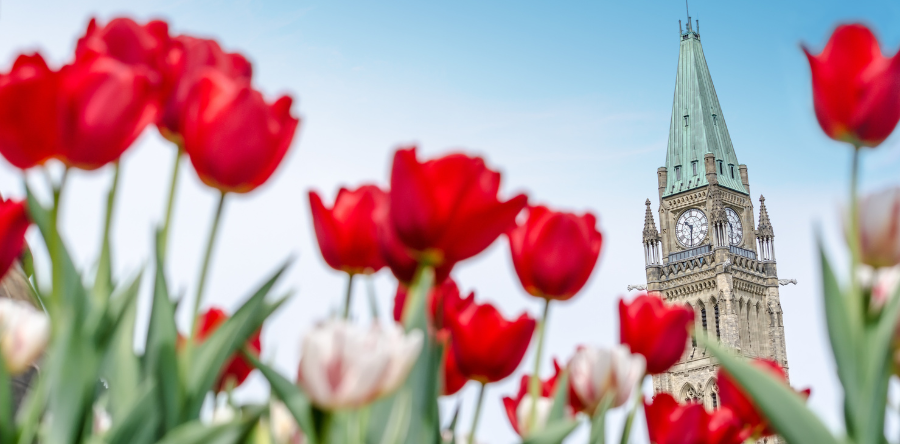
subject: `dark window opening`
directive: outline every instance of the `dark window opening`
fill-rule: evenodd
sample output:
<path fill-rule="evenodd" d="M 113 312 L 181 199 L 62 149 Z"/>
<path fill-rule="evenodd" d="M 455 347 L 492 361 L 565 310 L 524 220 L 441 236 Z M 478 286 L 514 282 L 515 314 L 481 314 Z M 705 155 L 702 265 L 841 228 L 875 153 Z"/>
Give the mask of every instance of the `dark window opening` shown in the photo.
<path fill-rule="evenodd" d="M 702 327 L 705 332 L 707 329 L 707 314 L 705 308 L 701 308 L 701 317 Z"/>
<path fill-rule="evenodd" d="M 718 164 L 719 174 L 724 174 L 723 167 L 723 162 L 721 160 L 717 161 Z"/>
<path fill-rule="evenodd" d="M 712 393 L 711 395 L 712 405 L 713 410 L 717 410 L 718 408 L 718 404 L 717 395 L 716 393 Z"/>
<path fill-rule="evenodd" d="M 676 166 L 675 168 L 675 172 L 676 180 L 680 180 L 682 179 L 681 174 L 681 166 Z"/>
<path fill-rule="evenodd" d="M 715 304 L 714 307 L 715 324 L 716 332 L 716 336 L 718 340 L 720 337 L 720 322 L 719 309 L 718 304 Z"/>
<path fill-rule="evenodd" d="M 735 169 L 733 164 L 729 164 L 730 174 L 731 178 L 734 179 L 735 177 Z"/>

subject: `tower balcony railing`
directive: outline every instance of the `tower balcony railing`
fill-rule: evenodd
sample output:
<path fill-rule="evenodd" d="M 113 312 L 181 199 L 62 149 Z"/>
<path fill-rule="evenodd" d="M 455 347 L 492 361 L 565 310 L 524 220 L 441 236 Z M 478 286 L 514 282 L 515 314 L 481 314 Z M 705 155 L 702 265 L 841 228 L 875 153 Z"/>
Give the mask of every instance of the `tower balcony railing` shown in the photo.
<path fill-rule="evenodd" d="M 702 246 L 680 252 L 672 253 L 668 255 L 668 261 L 669 263 L 707 254 L 712 251 L 712 246 L 707 244 Z"/>
<path fill-rule="evenodd" d="M 732 254 L 748 258 L 754 260 L 758 259 L 756 253 L 750 250 L 749 250 L 734 246 L 729 246 L 729 249 Z"/>

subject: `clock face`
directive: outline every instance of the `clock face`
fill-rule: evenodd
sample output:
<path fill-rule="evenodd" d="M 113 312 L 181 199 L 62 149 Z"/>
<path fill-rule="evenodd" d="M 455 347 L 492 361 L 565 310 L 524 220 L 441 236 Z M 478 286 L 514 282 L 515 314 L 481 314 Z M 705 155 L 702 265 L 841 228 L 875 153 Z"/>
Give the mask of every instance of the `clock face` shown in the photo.
<path fill-rule="evenodd" d="M 729 225 L 729 241 L 731 245 L 736 245 L 740 244 L 742 237 L 742 226 L 740 218 L 736 212 L 730 208 L 726 208 L 725 212 L 726 212 L 727 221 Z"/>
<path fill-rule="evenodd" d="M 680 244 L 686 247 L 690 247 L 699 246 L 701 241 L 706 237 L 709 227 L 708 221 L 706 216 L 700 209 L 689 209 L 683 213 L 679 218 L 676 225 L 676 238 Z"/>

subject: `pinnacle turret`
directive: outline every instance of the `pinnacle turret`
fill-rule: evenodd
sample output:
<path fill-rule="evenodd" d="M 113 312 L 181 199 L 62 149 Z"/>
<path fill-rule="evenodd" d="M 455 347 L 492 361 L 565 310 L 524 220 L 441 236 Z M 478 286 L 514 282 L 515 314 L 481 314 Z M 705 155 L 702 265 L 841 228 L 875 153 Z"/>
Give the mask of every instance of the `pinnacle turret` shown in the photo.
<path fill-rule="evenodd" d="M 759 201 L 760 201 L 759 218 L 759 222 L 757 232 L 757 237 L 760 238 L 769 239 L 774 238 L 774 233 L 765 204 L 765 198 L 761 194 Z"/>
<path fill-rule="evenodd" d="M 651 241 L 656 242 L 660 241 L 660 236 L 655 223 L 651 209 L 651 202 L 648 198 L 645 203 L 646 207 L 644 228 L 643 231 L 643 242 L 646 243 Z"/>

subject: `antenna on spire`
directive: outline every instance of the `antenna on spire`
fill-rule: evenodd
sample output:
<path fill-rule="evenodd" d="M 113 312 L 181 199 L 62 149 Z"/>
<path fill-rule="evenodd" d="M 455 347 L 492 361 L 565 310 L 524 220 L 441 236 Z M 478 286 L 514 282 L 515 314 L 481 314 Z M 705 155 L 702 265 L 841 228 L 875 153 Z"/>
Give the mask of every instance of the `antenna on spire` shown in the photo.
<path fill-rule="evenodd" d="M 688 24 L 690 21 L 690 16 L 689 11 L 688 0 L 685 1 L 686 5 L 686 10 L 688 18 Z"/>

